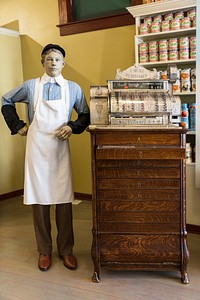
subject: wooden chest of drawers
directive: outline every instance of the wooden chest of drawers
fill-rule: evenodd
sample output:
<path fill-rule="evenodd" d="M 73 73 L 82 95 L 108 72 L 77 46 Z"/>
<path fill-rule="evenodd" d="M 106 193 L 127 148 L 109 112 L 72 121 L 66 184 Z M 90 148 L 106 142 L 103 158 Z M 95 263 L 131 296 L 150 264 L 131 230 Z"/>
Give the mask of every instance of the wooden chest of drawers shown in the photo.
<path fill-rule="evenodd" d="M 187 233 L 185 217 L 186 213 L 185 194 L 185 154 L 186 132 L 181 129 L 110 129 L 89 129 L 91 136 L 93 191 L 93 232 L 92 255 L 94 266 L 93 282 L 100 282 L 101 269 L 114 270 L 147 270 L 180 271 L 183 284 L 188 282 L 187 265 L 189 258 L 186 240 Z"/>

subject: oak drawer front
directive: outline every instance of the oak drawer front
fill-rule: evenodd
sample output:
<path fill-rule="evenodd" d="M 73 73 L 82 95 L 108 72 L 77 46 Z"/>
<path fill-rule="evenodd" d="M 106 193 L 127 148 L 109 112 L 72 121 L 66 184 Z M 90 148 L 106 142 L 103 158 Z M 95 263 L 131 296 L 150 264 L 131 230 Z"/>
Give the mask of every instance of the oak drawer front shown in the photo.
<path fill-rule="evenodd" d="M 180 178 L 180 169 L 176 168 L 167 168 L 159 167 L 161 168 L 156 167 L 152 168 L 144 168 L 139 167 L 135 168 L 128 167 L 130 168 L 126 168 L 120 167 L 122 168 L 104 167 L 97 167 L 97 172 L 96 174 L 97 178 L 108 178 L 106 179 L 115 178 Z"/>
<path fill-rule="evenodd" d="M 181 166 L 181 161 L 179 160 L 173 160 L 167 159 L 169 160 L 158 159 L 152 160 L 154 159 L 146 160 L 114 160 L 108 159 L 110 160 L 105 160 L 101 159 L 103 160 L 97 160 L 96 163 L 96 167 L 99 168 L 117 168 L 121 169 L 123 168 L 127 169 L 132 168 L 164 168 L 163 172 L 165 172 L 165 168 L 175 168 L 179 169 Z"/>
<path fill-rule="evenodd" d="M 116 189 L 118 190 L 123 189 L 127 190 L 134 189 L 144 189 L 148 190 L 153 189 L 164 189 L 162 190 L 169 189 L 180 189 L 180 180 L 178 179 L 151 179 L 153 178 L 147 179 L 143 179 L 141 178 L 137 180 L 127 179 L 103 179 L 99 178 L 101 179 L 97 179 L 97 189 Z"/>
<path fill-rule="evenodd" d="M 98 220 L 101 222 L 129 222 L 139 224 L 145 224 L 149 223 L 150 224 L 154 223 L 158 224 L 167 223 L 180 223 L 180 212 L 128 212 L 119 212 L 113 211 L 112 213 L 103 211 L 98 213 Z"/>
<path fill-rule="evenodd" d="M 164 191 L 155 189 L 156 190 L 148 190 L 140 189 L 126 190 L 128 189 L 121 190 L 117 189 L 109 190 L 97 190 L 97 201 L 100 200 L 122 200 L 120 201 L 127 200 L 156 200 L 160 201 L 167 200 L 180 201 L 180 191 L 176 189 L 172 190 L 170 186 L 170 189 L 165 189 Z"/>
<path fill-rule="evenodd" d="M 155 132 L 157 133 L 148 132 L 150 133 L 144 132 L 126 132 L 126 134 L 118 132 L 107 133 L 97 134 L 96 137 L 96 144 L 99 145 L 139 145 L 137 146 L 146 145 L 169 145 L 180 146 L 181 144 L 181 135 L 178 133 L 162 133 L 159 131 Z"/>
<path fill-rule="evenodd" d="M 123 235 L 105 234 L 101 234 L 99 237 L 100 261 L 108 261 L 127 262 L 125 261 L 137 262 L 141 261 L 148 262 L 161 262 L 174 261 L 176 262 L 180 260 L 180 237 L 177 235 Z"/>
<path fill-rule="evenodd" d="M 104 159 L 134 159 L 138 160 L 145 159 L 161 159 L 165 160 L 172 159 L 185 159 L 185 149 L 183 148 L 169 148 L 165 147 L 161 148 L 143 148 L 139 149 L 134 147 L 128 146 L 120 146 L 122 147 L 116 146 L 98 146 L 96 150 L 96 158 L 97 160 Z"/>
<path fill-rule="evenodd" d="M 180 234 L 181 231 L 181 227 L 180 223 L 155 223 L 151 224 L 147 223 L 147 224 L 142 223 L 142 224 L 137 223 L 119 222 L 98 222 L 98 232 L 100 233 L 131 234 Z"/>
<path fill-rule="evenodd" d="M 148 200 L 144 201 L 129 201 L 123 200 L 125 201 L 109 200 L 102 200 L 97 202 L 97 210 L 103 212 L 133 212 L 179 212 L 180 210 L 180 202 L 178 201 L 173 201 L 169 200 L 161 201 Z"/>

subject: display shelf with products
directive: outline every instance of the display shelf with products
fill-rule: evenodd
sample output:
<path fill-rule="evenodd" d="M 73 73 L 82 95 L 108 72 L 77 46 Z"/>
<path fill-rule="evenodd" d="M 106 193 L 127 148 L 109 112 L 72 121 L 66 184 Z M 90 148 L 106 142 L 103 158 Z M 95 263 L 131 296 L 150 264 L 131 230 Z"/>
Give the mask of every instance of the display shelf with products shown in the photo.
<path fill-rule="evenodd" d="M 182 105 L 187 103 L 189 111 L 189 106 L 196 102 L 196 0 L 162 0 L 162 1 L 134 6 L 128 7 L 127 9 L 135 19 L 136 32 L 135 39 L 135 61 L 136 65 L 144 66 L 145 68 L 156 69 L 161 79 L 166 79 L 161 76 L 167 76 L 167 66 L 171 64 L 175 64 L 178 70 L 177 79 L 173 86 L 173 92 L 175 97 L 180 97 Z M 187 140 L 188 144 L 192 135 L 195 135 L 194 125 L 191 129 L 189 121 Z M 184 71 L 189 73 L 187 77 L 184 77 Z"/>

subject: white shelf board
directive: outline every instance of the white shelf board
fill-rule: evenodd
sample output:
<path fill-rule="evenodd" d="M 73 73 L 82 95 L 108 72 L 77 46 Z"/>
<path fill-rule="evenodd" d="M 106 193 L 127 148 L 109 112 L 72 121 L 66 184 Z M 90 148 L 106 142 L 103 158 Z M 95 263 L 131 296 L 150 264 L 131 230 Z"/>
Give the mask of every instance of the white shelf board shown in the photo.
<path fill-rule="evenodd" d="M 193 7 L 196 7 L 196 0 L 163 0 L 163 1 L 146 4 L 131 6 L 126 8 L 134 18 L 135 17 L 143 16 L 143 17 L 161 12 L 163 13 L 177 10 L 182 9 L 189 9 Z"/>

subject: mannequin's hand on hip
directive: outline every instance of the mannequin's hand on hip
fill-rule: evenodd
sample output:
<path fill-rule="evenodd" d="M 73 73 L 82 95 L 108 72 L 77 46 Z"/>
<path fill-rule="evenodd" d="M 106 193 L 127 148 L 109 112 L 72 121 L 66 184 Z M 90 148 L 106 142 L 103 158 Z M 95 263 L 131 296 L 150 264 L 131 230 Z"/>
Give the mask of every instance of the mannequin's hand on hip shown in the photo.
<path fill-rule="evenodd" d="M 56 136 L 61 140 L 65 140 L 70 139 L 68 138 L 72 135 L 72 131 L 71 127 L 70 127 L 67 125 L 62 127 L 57 131 L 56 132 Z"/>
<path fill-rule="evenodd" d="M 26 136 L 28 131 L 28 128 L 26 124 L 24 127 L 19 130 L 18 129 L 18 134 L 20 134 L 22 136 Z"/>

